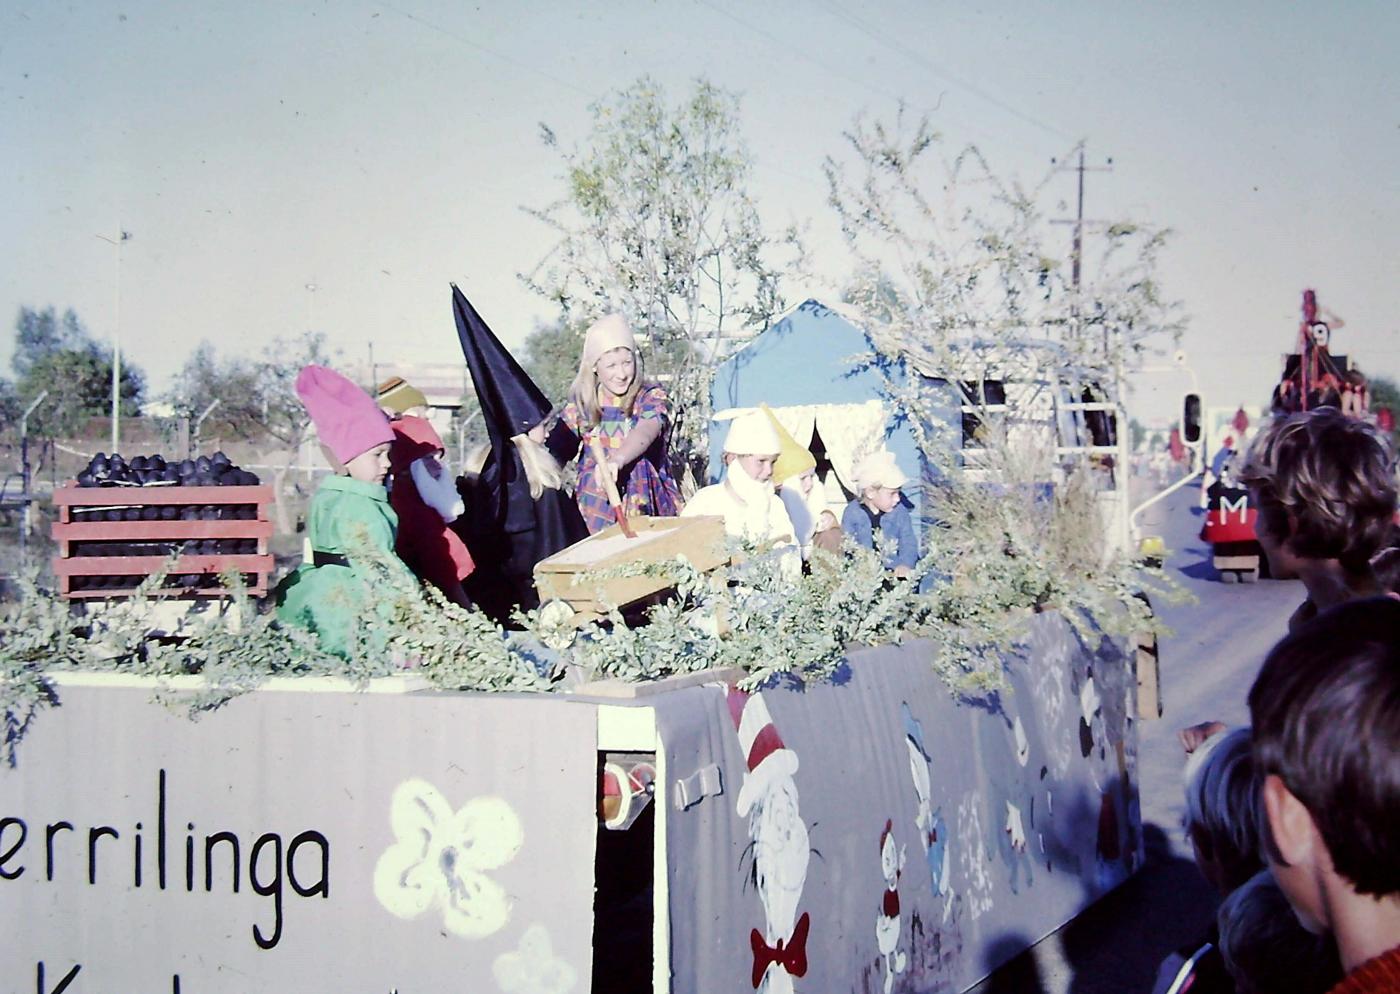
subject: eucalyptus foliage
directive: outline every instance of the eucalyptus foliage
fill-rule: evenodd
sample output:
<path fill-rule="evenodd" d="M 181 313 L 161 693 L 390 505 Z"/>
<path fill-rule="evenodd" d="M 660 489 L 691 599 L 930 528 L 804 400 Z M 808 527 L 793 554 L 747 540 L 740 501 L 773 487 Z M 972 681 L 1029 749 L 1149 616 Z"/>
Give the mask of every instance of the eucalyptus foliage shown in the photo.
<path fill-rule="evenodd" d="M 892 123 L 860 117 L 844 135 L 847 151 L 824 161 L 830 200 L 853 256 L 848 299 L 870 323 L 867 328 L 885 354 L 908 357 L 921 367 L 943 372 L 960 366 L 969 351 L 1014 350 L 1018 341 L 1055 342 L 1062 364 L 1082 369 L 1084 382 L 1111 383 L 1157 343 L 1173 341 L 1184 328 L 1180 304 L 1164 296 L 1156 271 L 1170 231 L 1128 220 L 1090 226 L 1095 254 L 1082 258 L 1080 286 L 1074 285 L 1072 260 L 1063 229 L 1052 234 L 1045 206 L 1054 169 L 1030 184 L 996 174 L 976 145 L 951 149 L 926 118 L 910 123 L 902 107 Z"/>
<path fill-rule="evenodd" d="M 592 130 L 580 148 L 561 148 L 555 131 L 542 125 L 544 143 L 560 152 L 565 171 L 563 196 L 545 207 L 527 210 L 558 234 L 556 247 L 523 279 L 528 286 L 559 305 L 566 325 L 585 324 L 610 311 L 624 312 L 643 339 L 651 373 L 666 373 L 674 402 L 673 447 L 681 462 L 703 450 L 708 427 L 711 368 L 733 341 L 760 331 L 786 306 L 780 290 L 781 278 L 801 265 L 802 251 L 795 228 L 771 234 L 747 190 L 752 159 L 740 130 L 738 97 L 701 79 L 680 102 L 671 105 L 659 84 L 647 77 L 592 107 Z"/>

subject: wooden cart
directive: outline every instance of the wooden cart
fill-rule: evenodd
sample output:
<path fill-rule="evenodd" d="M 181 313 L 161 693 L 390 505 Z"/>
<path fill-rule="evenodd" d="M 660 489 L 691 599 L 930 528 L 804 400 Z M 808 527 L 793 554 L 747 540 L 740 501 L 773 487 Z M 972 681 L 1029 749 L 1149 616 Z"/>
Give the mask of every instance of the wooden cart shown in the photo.
<path fill-rule="evenodd" d="M 270 486 L 212 486 L 80 487 L 70 484 L 53 492 L 56 519 L 51 531 L 59 550 L 52 563 L 62 596 L 71 599 L 115 598 L 126 597 L 141 580 L 167 567 L 177 583 L 161 592 L 163 596 L 220 597 L 228 592 L 218 583 L 191 584 L 179 578 L 215 577 L 232 569 L 243 575 L 247 592 L 256 596 L 265 596 L 274 564 L 268 545 L 274 529 L 268 512 L 274 496 Z M 223 510 L 224 517 L 212 520 L 179 520 L 179 512 L 190 508 L 239 509 L 242 518 Z M 190 544 L 217 541 L 226 547 L 235 541 L 249 551 L 209 553 L 189 552 Z M 156 520 L 93 520 L 114 511 L 125 512 L 133 508 Z M 150 554 L 126 554 L 121 546 L 151 547 Z M 167 508 L 176 508 L 174 521 L 159 516 Z M 172 567 L 173 552 L 180 552 Z"/>
<path fill-rule="evenodd" d="M 540 562 L 535 569 L 536 586 L 542 603 L 557 600 L 566 603 L 584 620 L 605 615 L 611 607 L 627 607 L 672 585 L 664 578 L 654 576 L 600 577 L 595 574 L 629 563 L 656 563 L 672 560 L 681 555 L 703 573 L 729 562 L 723 519 L 717 516 L 659 517 L 636 516 L 627 521 L 637 537 L 628 539 L 616 524 L 606 528 Z"/>

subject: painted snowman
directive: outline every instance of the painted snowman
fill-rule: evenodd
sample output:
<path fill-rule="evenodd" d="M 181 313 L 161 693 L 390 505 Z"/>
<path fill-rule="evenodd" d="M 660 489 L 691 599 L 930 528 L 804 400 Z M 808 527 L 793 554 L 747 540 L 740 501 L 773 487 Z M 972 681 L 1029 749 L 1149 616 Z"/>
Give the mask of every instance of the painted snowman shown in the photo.
<path fill-rule="evenodd" d="M 880 910 L 876 918 L 875 931 L 877 943 L 885 969 L 883 987 L 885 994 L 890 994 L 895 975 L 904 972 L 907 962 L 907 955 L 897 948 L 901 927 L 898 883 L 904 865 L 905 855 L 902 847 L 897 850 L 892 833 L 892 822 L 887 820 L 880 840 L 881 867 L 885 885 Z"/>
<path fill-rule="evenodd" d="M 747 766 L 736 804 L 738 816 L 748 818 L 752 848 L 754 881 L 765 915 L 764 929 L 751 929 L 750 942 L 753 959 L 751 978 L 753 988 L 766 994 L 793 994 L 793 978 L 802 977 L 807 971 L 806 943 L 811 922 L 808 913 L 797 913 L 810 859 L 810 844 L 806 826 L 801 817 L 799 795 L 793 777 L 799 765 L 796 753 L 786 748 L 774 726 L 761 693 L 749 694 L 731 687 L 726 696 Z"/>

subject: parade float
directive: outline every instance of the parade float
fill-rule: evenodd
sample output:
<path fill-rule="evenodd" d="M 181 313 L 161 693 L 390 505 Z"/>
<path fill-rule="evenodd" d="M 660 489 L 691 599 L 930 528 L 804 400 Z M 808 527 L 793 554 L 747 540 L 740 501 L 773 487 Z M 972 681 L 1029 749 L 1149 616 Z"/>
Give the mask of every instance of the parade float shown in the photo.
<path fill-rule="evenodd" d="M 1228 410 L 1210 409 L 1202 427 L 1201 448 L 1204 457 L 1201 506 L 1206 510 L 1200 538 L 1211 546 L 1213 565 L 1222 581 L 1250 582 L 1270 575 L 1268 562 L 1261 549 L 1255 530 L 1257 510 L 1252 506 L 1248 490 L 1234 478 L 1262 419 L 1258 410 L 1241 406 L 1231 415 Z M 1343 355 L 1332 352 L 1332 333 L 1344 323 L 1319 305 L 1313 290 L 1304 290 L 1300 321 L 1294 351 L 1284 356 L 1282 376 L 1271 397 L 1271 413 L 1277 417 L 1330 405 L 1350 417 L 1367 420 L 1371 417 L 1369 392 L 1365 376 Z"/>
<path fill-rule="evenodd" d="M 661 532 L 650 543 L 666 555 L 613 558 L 599 550 L 647 537 L 604 536 L 544 583 L 586 591 L 517 615 L 512 630 L 387 576 L 384 602 L 362 618 L 344 659 L 256 610 L 239 563 L 223 575 L 228 595 L 157 629 L 151 606 L 168 589 L 165 569 L 81 616 L 30 582 L 2 621 L 7 762 L 0 771 L 0 886 L 6 911 L 0 973 L 21 989 L 219 991 L 894 991 L 964 990 L 1127 878 L 1144 858 L 1137 784 L 1138 674 L 1132 635 L 1154 624 L 1138 596 L 1145 579 L 1112 536 L 1128 517 L 1103 514 L 1105 492 L 1126 499 L 1101 451 L 1122 444 L 1095 436 L 1085 416 L 1113 406 L 1051 381 L 1006 385 L 1000 405 L 970 405 L 926 370 L 893 369 L 931 400 L 916 410 L 890 396 L 890 367 L 857 398 L 831 394 L 840 374 L 830 366 L 773 401 L 790 430 L 824 442 L 832 493 L 866 429 L 887 441 L 907 430 L 925 482 L 927 549 L 911 581 L 892 581 L 875 554 L 855 549 L 798 577 L 783 572 L 765 550 Z M 821 329 L 859 337 L 860 328 L 812 300 L 777 321 L 759 350 Z M 1021 402 L 1037 412 L 1029 439 L 996 438 L 995 414 Z M 624 612 L 620 584 L 640 577 L 654 601 L 642 620 Z M 988 479 L 1048 440 L 1050 454 L 1027 479 Z M 874 401 L 860 432 L 842 432 L 850 417 L 821 406 Z M 928 446 L 972 425 L 949 460 Z M 942 429 L 913 415 L 943 406 Z M 722 374 L 717 391 L 745 388 Z M 759 351 L 733 361 L 756 369 Z"/>

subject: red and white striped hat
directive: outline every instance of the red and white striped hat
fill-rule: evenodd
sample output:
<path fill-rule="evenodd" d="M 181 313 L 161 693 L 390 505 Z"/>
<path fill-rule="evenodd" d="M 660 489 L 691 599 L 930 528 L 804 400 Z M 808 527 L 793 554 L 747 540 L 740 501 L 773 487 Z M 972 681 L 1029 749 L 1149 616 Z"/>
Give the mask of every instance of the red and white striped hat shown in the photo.
<path fill-rule="evenodd" d="M 737 803 L 738 815 L 745 816 L 760 797 L 766 793 L 776 778 L 793 776 L 799 767 L 797 754 L 786 747 L 773 723 L 761 693 L 751 694 L 730 686 L 726 691 L 728 708 L 738 734 L 740 747 L 745 756 L 748 772 L 739 791 Z"/>

